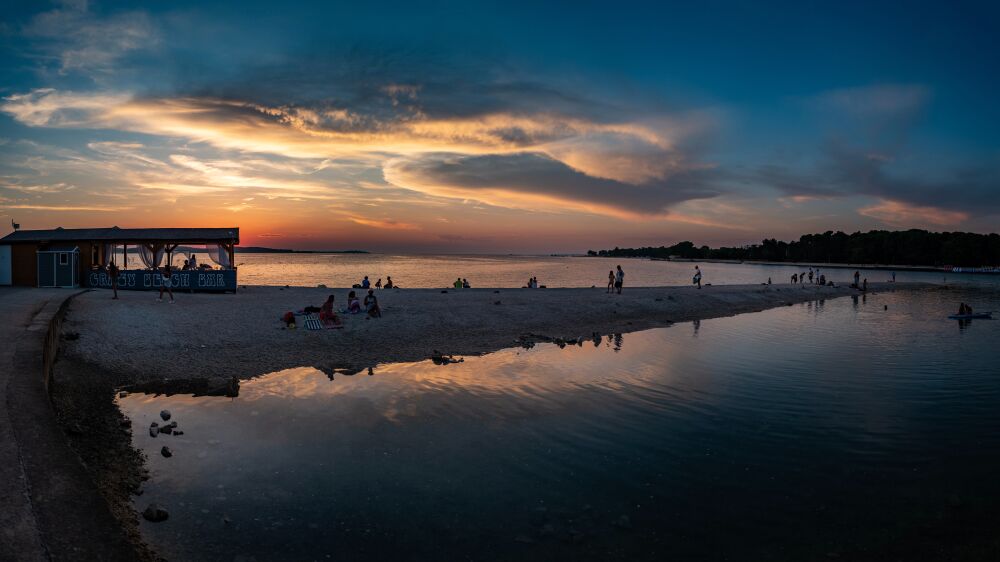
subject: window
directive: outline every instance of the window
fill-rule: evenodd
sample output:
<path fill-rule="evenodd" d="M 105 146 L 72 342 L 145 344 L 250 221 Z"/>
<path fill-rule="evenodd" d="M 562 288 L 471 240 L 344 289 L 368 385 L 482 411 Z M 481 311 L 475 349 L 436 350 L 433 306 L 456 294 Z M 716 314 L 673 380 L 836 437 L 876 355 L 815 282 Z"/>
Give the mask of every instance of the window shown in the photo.
<path fill-rule="evenodd" d="M 68 265 L 69 261 L 69 254 L 67 253 L 60 253 L 59 256 L 59 265 Z"/>

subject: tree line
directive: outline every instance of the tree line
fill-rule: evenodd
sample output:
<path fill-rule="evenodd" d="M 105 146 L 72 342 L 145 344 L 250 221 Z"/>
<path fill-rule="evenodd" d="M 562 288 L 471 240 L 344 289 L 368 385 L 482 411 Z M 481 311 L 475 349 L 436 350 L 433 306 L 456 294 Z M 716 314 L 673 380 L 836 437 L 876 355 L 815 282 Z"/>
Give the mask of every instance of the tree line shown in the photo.
<path fill-rule="evenodd" d="M 587 251 L 590 256 L 707 259 L 868 264 L 931 266 L 937 267 L 948 266 L 978 267 L 1000 265 L 1000 235 L 959 232 L 931 232 L 924 230 L 913 229 L 902 231 L 876 230 L 849 234 L 839 231 L 803 235 L 796 241 L 785 242 L 774 239 L 765 239 L 761 243 L 737 247 L 712 248 L 705 246 L 698 247 L 688 240 L 669 246 L 633 248 L 615 248 L 611 250 Z"/>

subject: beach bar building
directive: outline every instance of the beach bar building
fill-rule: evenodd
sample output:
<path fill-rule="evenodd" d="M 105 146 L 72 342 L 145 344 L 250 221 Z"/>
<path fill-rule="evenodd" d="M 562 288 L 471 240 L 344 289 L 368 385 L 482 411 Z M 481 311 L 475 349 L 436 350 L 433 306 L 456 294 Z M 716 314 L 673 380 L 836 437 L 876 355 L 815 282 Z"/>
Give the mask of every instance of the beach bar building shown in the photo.
<path fill-rule="evenodd" d="M 160 269 L 167 263 L 173 265 L 169 283 L 174 289 L 197 291 L 235 291 L 237 286 L 236 269 L 234 262 L 235 246 L 239 244 L 239 228 L 172 228 L 126 229 L 112 227 L 88 229 L 18 230 L 0 239 L 0 285 L 39 287 L 77 287 L 110 288 L 113 283 L 108 273 L 110 264 L 115 263 L 119 269 L 118 288 L 125 290 L 158 290 L 165 281 Z M 178 267 L 177 261 L 183 262 L 191 254 L 206 257 L 215 265 L 203 263 L 191 270 Z"/>

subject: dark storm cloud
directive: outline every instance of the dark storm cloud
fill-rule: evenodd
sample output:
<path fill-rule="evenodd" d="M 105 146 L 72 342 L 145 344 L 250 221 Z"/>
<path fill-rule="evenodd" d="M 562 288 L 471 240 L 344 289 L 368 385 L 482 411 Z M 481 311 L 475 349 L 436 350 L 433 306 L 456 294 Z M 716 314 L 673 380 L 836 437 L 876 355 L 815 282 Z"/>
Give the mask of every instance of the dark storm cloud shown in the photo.
<path fill-rule="evenodd" d="M 829 198 L 863 195 L 918 205 L 963 211 L 973 215 L 991 214 L 1000 211 L 1000 162 L 950 171 L 939 178 L 918 178 L 908 174 L 892 172 L 893 157 L 830 143 L 824 151 L 821 164 L 811 171 L 804 172 L 775 165 L 761 167 L 754 176 L 754 181 L 773 187 L 784 195 Z"/>
<path fill-rule="evenodd" d="M 391 161 L 386 168 L 386 179 L 397 185 L 433 194 L 460 195 L 488 201 L 495 192 L 548 199 L 576 208 L 610 210 L 619 214 L 638 216 L 665 215 L 670 207 L 687 200 L 714 197 L 720 194 L 721 172 L 713 170 L 684 170 L 661 179 L 642 184 L 634 184 L 586 175 L 556 160 L 537 153 L 520 154 L 475 156 L 437 155 Z"/>

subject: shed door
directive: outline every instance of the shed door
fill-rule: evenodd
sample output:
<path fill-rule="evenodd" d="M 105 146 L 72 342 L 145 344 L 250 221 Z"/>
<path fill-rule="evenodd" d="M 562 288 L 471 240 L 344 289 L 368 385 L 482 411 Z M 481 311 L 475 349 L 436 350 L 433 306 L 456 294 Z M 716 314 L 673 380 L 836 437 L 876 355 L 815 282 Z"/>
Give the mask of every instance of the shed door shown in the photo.
<path fill-rule="evenodd" d="M 0 285 L 12 285 L 12 249 L 10 245 L 0 245 Z"/>

